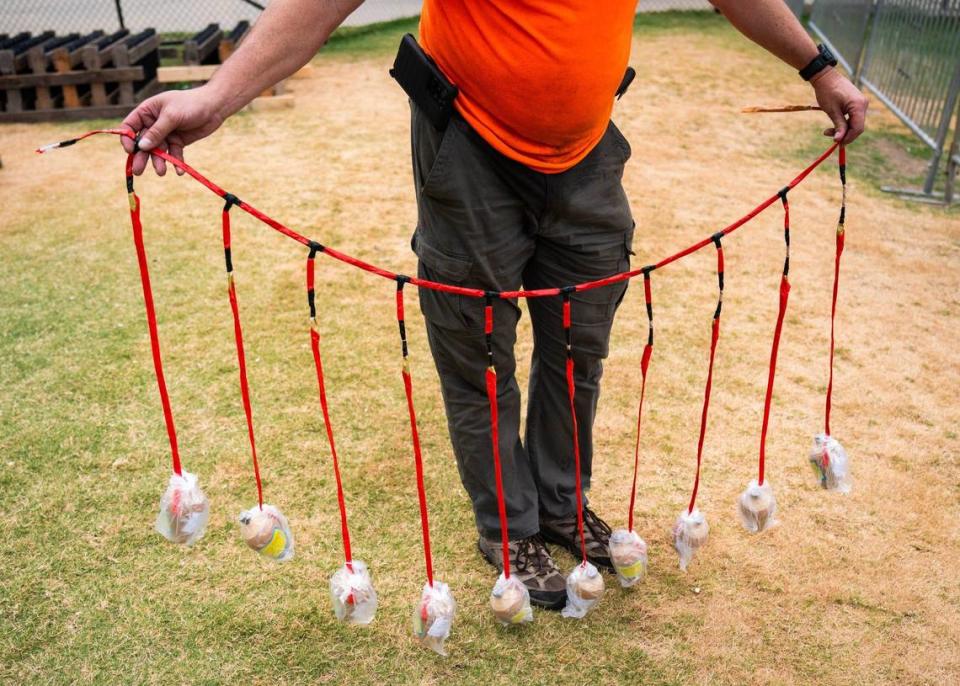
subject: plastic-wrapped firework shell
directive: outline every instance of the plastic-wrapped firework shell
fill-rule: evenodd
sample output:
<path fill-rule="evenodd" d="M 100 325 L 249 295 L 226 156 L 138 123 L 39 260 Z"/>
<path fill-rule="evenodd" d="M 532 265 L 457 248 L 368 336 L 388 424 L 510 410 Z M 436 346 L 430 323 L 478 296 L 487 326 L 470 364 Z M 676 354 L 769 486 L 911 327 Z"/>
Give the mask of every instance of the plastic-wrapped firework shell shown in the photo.
<path fill-rule="evenodd" d="M 745 529 L 750 532 L 755 533 L 771 528 L 777 524 L 775 517 L 776 509 L 776 499 L 769 481 L 760 486 L 756 480 L 751 480 L 747 487 L 738 498 L 737 507 L 740 520 Z"/>
<path fill-rule="evenodd" d="M 678 517 L 673 532 L 674 546 L 679 556 L 679 563 L 681 570 L 686 571 L 687 567 L 698 549 L 706 542 L 709 532 L 709 528 L 704 514 L 697 509 L 689 512 L 685 509 Z"/>
<path fill-rule="evenodd" d="M 278 508 L 265 503 L 262 507 L 256 506 L 241 513 L 239 519 L 241 536 L 250 548 L 271 559 L 281 562 L 289 560 L 294 557 L 294 538 L 287 519 Z"/>
<path fill-rule="evenodd" d="M 833 490 L 843 493 L 849 493 L 852 487 L 852 481 L 849 471 L 848 457 L 842 445 L 835 439 L 824 433 L 820 433 L 814 436 L 813 446 L 809 455 L 810 462 L 822 487 L 828 490 Z"/>
<path fill-rule="evenodd" d="M 172 473 L 167 487 L 161 498 L 159 511 L 155 523 L 155 529 L 168 540 L 176 544 L 190 545 L 203 536 L 209 517 L 209 501 L 199 485 L 196 475 L 184 471 L 180 474 Z"/>
<path fill-rule="evenodd" d="M 344 621 L 350 624 L 363 625 L 369 624 L 374 618 L 378 604 L 377 594 L 373 586 L 367 566 L 364 562 L 357 560 L 353 561 L 339 568 L 332 576 L 330 580 L 330 593 L 335 614 L 338 620 Z"/>
<path fill-rule="evenodd" d="M 529 590 L 515 577 L 507 578 L 501 573 L 491 593 L 490 604 L 497 621 L 504 625 L 518 624 L 533 621 L 533 612 L 530 603 Z"/>
<path fill-rule="evenodd" d="M 566 580 L 567 603 L 560 613 L 564 617 L 581 619 L 594 607 L 598 604 L 604 592 L 605 588 L 603 577 L 596 567 L 589 562 L 581 562 L 571 571 Z"/>
<path fill-rule="evenodd" d="M 609 541 L 609 551 L 612 563 L 622 587 L 630 587 L 637 583 L 645 576 L 648 562 L 647 546 L 643 539 L 634 531 L 623 529 L 618 529 L 612 532 Z"/>
<path fill-rule="evenodd" d="M 414 609 L 413 618 L 413 633 L 418 638 L 422 645 L 443 656 L 447 655 L 444 644 L 450 633 L 456 610 L 456 603 L 447 584 L 435 580 L 432 587 L 429 582 L 424 585 L 419 603 Z"/>

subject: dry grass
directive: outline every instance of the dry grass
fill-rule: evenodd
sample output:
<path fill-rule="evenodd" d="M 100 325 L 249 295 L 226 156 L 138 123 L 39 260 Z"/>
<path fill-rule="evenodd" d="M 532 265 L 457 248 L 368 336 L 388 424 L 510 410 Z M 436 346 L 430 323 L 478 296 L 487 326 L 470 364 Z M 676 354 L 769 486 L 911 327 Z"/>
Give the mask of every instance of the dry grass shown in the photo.
<path fill-rule="evenodd" d="M 425 446 L 438 573 L 454 588 L 460 607 L 447 661 L 420 650 L 408 636 L 409 614 L 422 582 L 418 524 L 391 302 L 393 285 L 322 260 L 320 298 L 333 417 L 339 434 L 357 555 L 371 564 L 383 605 L 368 631 L 336 625 L 326 595 L 326 579 L 340 560 L 335 500 L 313 383 L 302 289 L 303 250 L 248 219 L 235 219 L 234 251 L 268 499 L 283 507 L 295 526 L 299 557 L 281 568 L 255 557 L 239 542 L 233 517 L 255 498 L 244 439 L 219 245 L 218 203 L 189 180 L 145 178 L 139 183 L 169 379 L 186 464 L 199 475 L 215 507 L 207 537 L 191 551 L 167 546 L 150 528 L 167 472 L 167 451 L 151 368 L 116 142 L 101 140 L 39 159 L 30 149 L 83 126 L 0 126 L 0 261 L 0 455 L 0 517 L 5 535 L 0 593 L 0 680 L 8 682 L 195 683 L 942 683 L 960 680 L 958 373 L 960 226 L 955 213 L 902 203 L 873 190 L 878 138 L 852 150 L 850 211 L 840 314 L 834 430 L 852 456 L 856 490 L 847 498 L 818 491 L 805 464 L 810 435 L 820 428 L 825 383 L 832 245 L 839 187 L 831 164 L 793 193 L 793 285 L 770 435 L 768 475 L 779 495 L 783 525 L 751 538 L 734 522 L 733 499 L 752 476 L 782 247 L 779 210 L 773 209 L 726 243 L 728 286 L 700 503 L 712 522 L 711 541 L 686 575 L 679 572 L 666 533 L 690 489 L 714 284 L 710 252 L 672 266 L 654 279 L 659 343 L 653 361 L 641 478 L 639 530 L 652 545 L 651 577 L 633 591 L 611 590 L 597 611 L 579 624 L 542 611 L 533 625 L 512 632 L 496 627 L 485 606 L 493 576 L 475 552 L 472 519 L 449 449 L 437 385 L 415 306 L 410 310 L 415 382 Z M 636 261 L 648 262 L 707 234 L 780 186 L 825 144 L 818 114 L 741 116 L 741 105 L 808 101 L 809 95 L 793 75 L 712 19 L 639 30 L 635 54 L 671 54 L 654 69 L 639 61 L 640 77 L 614 114 L 635 149 L 625 180 L 637 218 Z M 414 269 L 407 242 L 415 219 L 409 168 L 406 101 L 387 75 L 388 54 L 320 57 L 314 79 L 295 83 L 297 106 L 293 111 L 239 116 L 190 154 L 190 161 L 241 197 L 325 242 L 400 270 Z M 601 411 L 593 502 L 613 523 L 623 523 L 644 319 L 640 290 L 632 289 L 616 325 Z M 901 136 L 891 118 L 876 107 L 873 128 Z M 520 354 L 530 353 L 528 322 L 523 319 Z"/>

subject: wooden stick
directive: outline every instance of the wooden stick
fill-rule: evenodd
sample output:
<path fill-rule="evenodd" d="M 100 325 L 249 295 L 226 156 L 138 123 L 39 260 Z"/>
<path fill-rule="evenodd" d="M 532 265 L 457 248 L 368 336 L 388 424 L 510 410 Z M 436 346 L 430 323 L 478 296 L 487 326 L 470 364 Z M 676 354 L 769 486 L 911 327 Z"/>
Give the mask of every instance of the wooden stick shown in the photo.
<path fill-rule="evenodd" d="M 781 113 L 807 111 L 822 111 L 821 107 L 817 105 L 785 105 L 781 106 L 766 107 L 762 106 L 750 106 L 742 108 L 741 113 Z"/>

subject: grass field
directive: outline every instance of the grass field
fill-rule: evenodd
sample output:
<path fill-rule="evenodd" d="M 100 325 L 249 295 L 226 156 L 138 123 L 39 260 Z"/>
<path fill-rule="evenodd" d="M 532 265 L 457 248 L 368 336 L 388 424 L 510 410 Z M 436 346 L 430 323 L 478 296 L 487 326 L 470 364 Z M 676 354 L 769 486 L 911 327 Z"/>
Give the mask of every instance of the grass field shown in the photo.
<path fill-rule="evenodd" d="M 169 471 L 168 452 L 152 370 L 117 142 L 101 139 L 38 158 L 32 148 L 83 130 L 88 125 L 0 125 L 0 516 L 5 543 L 0 550 L 0 683 L 215 683 L 940 684 L 960 681 L 960 487 L 957 390 L 960 386 L 960 219 L 956 212 L 905 203 L 878 192 L 879 183 L 920 178 L 924 163 L 905 149 L 910 140 L 891 115 L 874 106 L 870 132 L 851 150 L 847 248 L 840 301 L 834 431 L 851 454 L 855 486 L 848 498 L 818 490 L 805 460 L 811 435 L 821 427 L 826 374 L 830 287 L 839 185 L 831 162 L 792 193 L 793 290 L 785 328 L 768 451 L 768 478 L 778 491 L 782 526 L 754 538 L 736 523 L 733 500 L 753 474 L 782 251 L 780 211 L 774 208 L 726 242 L 727 287 L 700 501 L 711 521 L 711 540 L 686 574 L 679 572 L 667 531 L 689 495 L 715 285 L 711 252 L 676 263 L 654 278 L 658 339 L 649 383 L 637 526 L 651 546 L 650 578 L 631 591 L 611 588 L 598 609 L 579 624 L 544 611 L 519 631 L 496 627 L 485 605 L 494 576 L 476 552 L 472 516 L 452 458 L 437 382 L 415 305 L 408 315 L 438 575 L 452 586 L 460 607 L 446 660 L 420 649 L 409 635 L 410 613 L 423 581 L 415 491 L 392 305 L 393 284 L 320 259 L 318 295 L 333 416 L 341 453 L 356 556 L 370 563 L 381 600 L 378 618 L 366 631 L 336 624 L 327 595 L 327 578 L 341 562 L 336 505 L 308 344 L 302 249 L 248 218 L 234 218 L 234 257 L 267 498 L 291 517 L 298 557 L 283 567 L 258 558 L 240 542 L 234 517 L 256 501 L 236 380 L 231 323 L 224 285 L 218 202 L 189 179 L 145 177 L 138 181 L 169 384 L 186 466 L 199 475 L 213 506 L 207 537 L 187 551 L 164 542 L 151 527 Z M 741 116 L 741 105 L 810 102 L 806 85 L 713 16 L 640 18 L 633 54 L 639 77 L 614 114 L 634 148 L 625 178 L 637 221 L 636 262 L 648 263 L 711 233 L 777 189 L 827 145 L 820 113 Z M 188 150 L 188 160 L 224 187 L 323 242 L 403 272 L 415 269 L 408 242 L 414 222 L 406 99 L 386 74 L 403 22 L 335 39 L 310 80 L 293 82 L 297 106 L 290 111 L 238 115 L 210 140 Z M 641 289 L 632 288 L 615 327 L 600 413 L 592 503 L 616 526 L 625 522 L 641 349 L 646 328 Z M 522 319 L 519 356 L 530 355 L 529 321 Z M 669 55 L 653 67 L 642 55 Z"/>

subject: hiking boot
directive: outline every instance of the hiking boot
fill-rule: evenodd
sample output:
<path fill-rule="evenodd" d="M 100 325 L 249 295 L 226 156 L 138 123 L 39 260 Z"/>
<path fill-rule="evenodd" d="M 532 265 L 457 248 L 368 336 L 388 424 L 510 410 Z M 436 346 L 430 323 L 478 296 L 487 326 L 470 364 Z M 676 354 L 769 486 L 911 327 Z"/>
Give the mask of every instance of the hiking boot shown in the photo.
<path fill-rule="evenodd" d="M 609 539 L 611 532 L 610 526 L 596 515 L 589 507 L 585 507 L 583 513 L 587 560 L 597 567 L 613 573 L 614 569 L 609 554 Z M 561 519 L 540 519 L 541 534 L 547 542 L 561 546 L 569 550 L 575 558 L 580 559 L 582 555 L 576 515 Z"/>
<path fill-rule="evenodd" d="M 566 599 L 566 583 L 564 577 L 555 564 L 541 536 L 537 534 L 523 539 L 509 542 L 510 570 L 511 577 L 515 577 L 529 590 L 531 604 L 556 611 L 563 607 Z M 499 571 L 503 572 L 502 557 L 502 544 L 498 541 L 492 541 L 481 536 L 478 541 L 478 549 L 487 561 Z"/>

